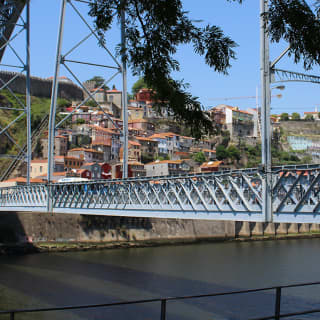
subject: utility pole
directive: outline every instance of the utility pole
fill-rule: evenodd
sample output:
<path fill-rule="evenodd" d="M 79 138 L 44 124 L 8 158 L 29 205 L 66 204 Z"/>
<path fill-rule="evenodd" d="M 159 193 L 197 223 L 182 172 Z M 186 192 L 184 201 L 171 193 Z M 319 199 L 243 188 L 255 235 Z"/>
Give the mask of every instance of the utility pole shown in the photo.
<path fill-rule="evenodd" d="M 262 209 L 266 222 L 272 222 L 272 179 L 271 171 L 272 167 L 271 150 L 271 139 L 270 116 L 270 101 L 271 97 L 270 92 L 270 72 L 269 49 L 268 22 L 267 18 L 268 10 L 268 0 L 260 0 L 260 54 L 261 92 L 261 138 L 263 177 L 262 186 Z"/>

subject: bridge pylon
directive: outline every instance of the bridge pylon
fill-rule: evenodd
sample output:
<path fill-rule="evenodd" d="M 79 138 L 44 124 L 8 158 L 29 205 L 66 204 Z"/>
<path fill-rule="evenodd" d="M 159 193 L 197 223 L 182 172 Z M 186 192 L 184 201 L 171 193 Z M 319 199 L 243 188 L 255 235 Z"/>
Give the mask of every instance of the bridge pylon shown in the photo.
<path fill-rule="evenodd" d="M 91 1 L 75 0 L 61 0 L 61 8 L 59 20 L 59 28 L 56 53 L 56 60 L 52 91 L 49 123 L 48 138 L 48 173 L 47 178 L 49 184 L 52 180 L 54 161 L 54 138 L 56 130 L 78 110 L 90 100 L 94 101 L 97 106 L 121 133 L 123 138 L 123 177 L 127 179 L 128 139 L 127 95 L 126 65 L 124 53 L 120 62 L 103 41 L 96 30 L 90 24 L 79 8 L 80 5 L 89 5 Z M 76 105 L 75 109 L 58 123 L 55 123 L 57 108 L 57 100 L 60 70 L 62 65 L 69 75 L 83 90 L 86 96 L 81 102 Z M 97 92 L 112 81 L 118 74 L 122 74 L 122 107 L 123 127 L 121 128 L 102 107 L 96 96 Z M 97 88 L 92 92 L 84 85 L 77 75 L 72 66 L 76 64 L 85 65 L 98 68 L 102 70 L 106 71 L 105 81 Z M 71 10 L 79 19 L 79 22 L 90 32 L 72 46 L 67 49 L 64 46 L 63 36 L 66 28 L 70 26 L 65 18 L 67 9 Z M 90 46 L 84 57 L 70 58 L 74 53 L 87 42 L 89 38 L 94 38 L 96 45 L 100 47 L 104 52 L 108 61 L 104 63 L 93 61 L 88 61 L 88 52 L 90 52 Z M 123 11 L 121 22 L 121 46 L 125 48 L 125 16 Z M 49 195 L 48 209 L 52 209 L 52 203 L 53 199 Z"/>
<path fill-rule="evenodd" d="M 8 142 L 14 146 L 13 154 L 8 154 L 0 155 L 3 158 L 13 158 L 13 161 L 24 159 L 27 163 L 27 173 L 26 171 L 27 184 L 30 184 L 30 166 L 32 154 L 31 147 L 31 103 L 30 80 L 30 0 L 23 1 L 11 0 L 4 0 L 0 6 L 0 66 L 12 70 L 18 70 L 18 72 L 8 72 L 5 79 L 0 78 L 0 92 L 6 90 L 9 95 L 17 102 L 18 107 L 14 107 L 9 103 L 1 103 L 0 109 L 11 115 L 8 122 L 0 123 L 0 136 L 5 136 Z M 21 99 L 11 88 L 12 83 L 22 75 L 25 76 L 25 100 Z M 16 125 L 20 124 L 25 119 L 26 137 L 26 141 L 19 141 L 13 137 L 11 132 Z M 24 34 L 25 36 L 25 46 L 23 50 L 16 47 L 14 40 Z M 14 63 L 8 63 L 4 62 L 7 56 L 14 57 Z M 25 11 L 25 17 L 21 14 Z"/>

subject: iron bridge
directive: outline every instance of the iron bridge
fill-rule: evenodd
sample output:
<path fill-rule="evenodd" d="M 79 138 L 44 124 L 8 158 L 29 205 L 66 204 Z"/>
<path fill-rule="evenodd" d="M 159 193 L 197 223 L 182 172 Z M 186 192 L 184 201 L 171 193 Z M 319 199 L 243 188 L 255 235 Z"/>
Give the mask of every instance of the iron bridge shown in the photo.
<path fill-rule="evenodd" d="M 262 183 L 264 179 L 264 172 L 258 168 L 241 170 L 165 177 L 165 176 L 108 180 L 100 180 L 72 183 L 35 184 L 0 188 L 0 211 L 10 211 L 51 212 L 55 213 L 139 217 L 194 219 L 225 220 L 262 222 L 266 220 L 262 212 Z M 272 194 L 273 222 L 320 223 L 320 165 L 306 165 L 302 166 L 272 167 Z"/>

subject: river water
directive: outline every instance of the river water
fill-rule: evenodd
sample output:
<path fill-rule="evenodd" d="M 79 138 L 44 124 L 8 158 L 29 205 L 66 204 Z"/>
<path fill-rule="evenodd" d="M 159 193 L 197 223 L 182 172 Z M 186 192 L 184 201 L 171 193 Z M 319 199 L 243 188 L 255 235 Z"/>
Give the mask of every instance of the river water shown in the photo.
<path fill-rule="evenodd" d="M 106 303 L 120 301 L 184 295 L 191 295 L 265 287 L 305 282 L 320 281 L 320 239 L 255 242 L 227 242 L 147 248 L 118 249 L 102 251 L 38 254 L 20 256 L 0 257 L 0 309 L 47 307 L 57 306 Z M 274 309 L 274 294 L 269 291 L 263 293 L 228 296 L 173 302 L 167 302 L 168 320 L 209 319 L 213 320 L 232 319 L 246 319 L 271 315 Z M 160 319 L 160 303 L 98 309 L 88 309 L 81 311 L 55 312 L 43 314 L 34 314 L 18 315 L 16 319 L 140 319 L 147 320 Z M 320 307 L 320 286 L 285 290 L 281 305 L 283 312 L 291 312 Z M 319 319 L 320 315 L 312 315 L 292 319 Z M 1 316 L 0 319 L 9 319 L 9 316 Z"/>

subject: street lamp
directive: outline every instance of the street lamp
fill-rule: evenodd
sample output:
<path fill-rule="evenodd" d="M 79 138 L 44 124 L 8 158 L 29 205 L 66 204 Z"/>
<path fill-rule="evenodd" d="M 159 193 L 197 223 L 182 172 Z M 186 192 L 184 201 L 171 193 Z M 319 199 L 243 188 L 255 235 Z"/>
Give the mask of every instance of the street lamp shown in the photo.
<path fill-rule="evenodd" d="M 271 90 L 276 89 L 280 90 L 284 90 L 285 88 L 285 86 L 283 85 L 277 85 L 279 86 L 272 87 Z"/>
<path fill-rule="evenodd" d="M 272 173 L 271 144 L 271 134 L 270 113 L 271 91 L 273 89 L 278 89 L 282 90 L 286 87 L 283 84 L 275 87 L 270 87 L 271 77 L 271 66 L 269 58 L 269 46 L 268 23 L 266 16 L 268 12 L 268 4 L 269 0 L 260 0 L 260 65 L 261 87 L 261 132 L 262 166 L 263 175 L 262 184 L 262 211 L 266 222 L 272 222 Z"/>

